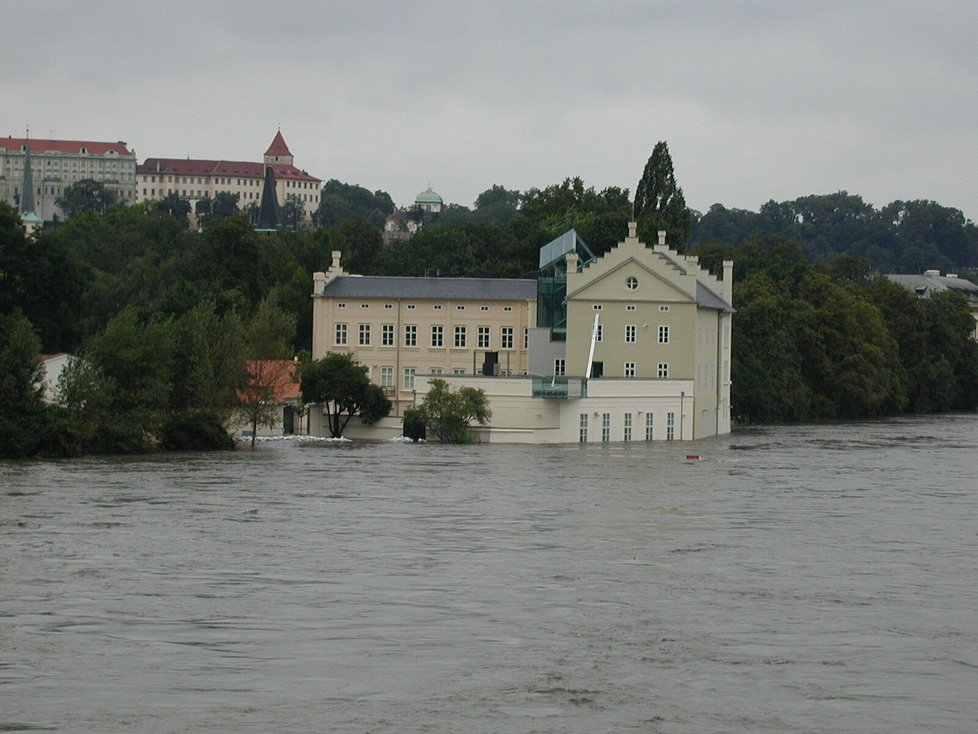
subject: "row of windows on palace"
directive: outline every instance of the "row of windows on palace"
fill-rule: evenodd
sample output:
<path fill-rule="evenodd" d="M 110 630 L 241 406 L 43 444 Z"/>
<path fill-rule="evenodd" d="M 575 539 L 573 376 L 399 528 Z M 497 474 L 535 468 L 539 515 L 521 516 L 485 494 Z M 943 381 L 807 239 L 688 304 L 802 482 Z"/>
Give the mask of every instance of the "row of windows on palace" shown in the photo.
<path fill-rule="evenodd" d="M 622 440 L 626 442 L 634 441 L 637 433 L 636 429 L 644 428 L 644 441 L 653 441 L 656 423 L 654 413 L 650 411 L 644 414 L 644 421 L 641 412 L 638 413 L 639 420 L 643 421 L 644 425 L 640 427 L 633 418 L 633 413 L 627 412 L 623 413 Z M 602 413 L 600 416 L 601 442 L 606 443 L 611 441 L 612 425 L 612 417 L 610 413 Z M 579 418 L 579 442 L 584 443 L 589 442 L 589 431 L 590 417 L 588 413 L 580 413 Z M 675 412 L 667 412 L 665 438 L 670 441 L 675 439 L 676 417 Z M 596 418 L 599 413 L 595 413 Z"/>
<path fill-rule="evenodd" d="M 159 188 L 159 195 L 156 188 L 148 188 L 144 187 L 142 190 L 142 197 L 150 197 L 163 196 L 175 193 L 180 196 L 199 199 L 209 195 L 209 192 L 201 190 L 184 190 L 168 188 L 167 189 Z M 238 193 L 244 200 L 256 200 L 260 198 L 260 192 L 251 191 L 243 192 L 234 192 L 217 190 L 215 194 L 226 193 Z M 315 194 L 297 194 L 302 202 L 311 202 L 318 201 L 318 196 Z"/>
<path fill-rule="evenodd" d="M 388 391 L 393 391 L 395 387 L 394 382 L 394 366 L 380 366 L 380 386 Z M 415 380 L 417 373 L 417 367 L 404 367 L 402 371 L 402 390 L 413 390 L 415 386 Z M 554 360 L 554 377 L 565 376 L 566 366 L 565 359 L 559 358 Z M 636 375 L 636 362 L 624 362 L 624 377 L 633 379 Z M 669 364 L 660 362 L 657 366 L 657 379 L 669 379 Z M 428 374 L 435 376 L 445 374 L 442 367 L 430 367 Z M 458 376 L 467 374 L 466 368 L 453 368 L 451 374 Z M 509 374 L 504 371 L 501 376 Z"/>
<path fill-rule="evenodd" d="M 36 188 L 36 196 L 62 196 L 66 187 L 56 186 L 45 186 Z M 135 191 L 130 189 L 121 189 L 117 190 L 113 189 L 120 198 L 131 198 L 135 196 Z M 19 187 L 14 187 L 13 192 L 15 196 L 19 195 L 20 191 Z"/>
<path fill-rule="evenodd" d="M 171 176 L 158 175 L 159 183 L 205 184 L 208 177 L 201 177 Z M 289 179 L 285 179 L 286 188 L 316 189 L 318 188 L 313 181 L 297 181 Z M 235 178 L 235 185 L 239 186 L 243 185 L 248 186 L 260 187 L 263 183 L 265 179 L 251 178 Z M 214 179 L 214 183 L 218 185 L 231 185 L 232 178 L 227 177 L 218 177 Z M 157 177 L 155 174 L 149 177 L 151 183 L 157 183 Z"/>
<path fill-rule="evenodd" d="M 445 345 L 445 326 L 438 324 L 430 327 L 429 347 L 442 349 Z M 349 324 L 337 321 L 334 325 L 334 345 L 345 346 L 349 344 Z M 468 325 L 453 325 L 454 348 L 466 348 L 468 339 Z M 418 347 L 418 325 L 408 324 L 404 326 L 403 347 Z M 477 349 L 491 349 L 491 328 L 487 326 L 477 326 Z M 381 346 L 394 347 L 396 338 L 394 324 L 381 324 Z M 500 349 L 514 349 L 514 326 L 500 327 Z M 358 346 L 371 346 L 372 324 L 361 322 L 358 326 Z M 637 344 L 638 324 L 628 324 L 623 327 L 624 344 Z M 670 340 L 670 326 L 660 324 L 657 329 L 657 343 L 668 344 Z M 596 342 L 604 342 L 604 327 L 600 323 L 597 328 Z M 526 348 L 528 330 L 524 329 L 524 349 Z"/>

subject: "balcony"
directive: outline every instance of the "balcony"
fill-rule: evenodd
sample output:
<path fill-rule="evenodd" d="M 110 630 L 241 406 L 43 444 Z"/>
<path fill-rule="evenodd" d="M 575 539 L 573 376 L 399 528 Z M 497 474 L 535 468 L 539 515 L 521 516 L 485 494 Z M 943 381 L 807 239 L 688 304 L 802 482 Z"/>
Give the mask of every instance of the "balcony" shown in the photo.
<path fill-rule="evenodd" d="M 561 376 L 549 378 L 534 376 L 532 380 L 532 394 L 533 398 L 557 399 L 579 399 L 587 396 L 586 379 Z"/>

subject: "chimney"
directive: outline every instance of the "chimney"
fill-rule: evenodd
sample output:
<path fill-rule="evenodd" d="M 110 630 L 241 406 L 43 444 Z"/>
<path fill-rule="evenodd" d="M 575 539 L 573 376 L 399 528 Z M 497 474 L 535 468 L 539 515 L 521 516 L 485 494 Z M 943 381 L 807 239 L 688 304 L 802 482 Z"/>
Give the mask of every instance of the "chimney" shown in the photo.
<path fill-rule="evenodd" d="M 332 273 L 338 273 L 343 271 L 340 264 L 341 256 L 341 252 L 335 250 L 331 252 L 332 259 L 332 263 L 329 272 Z"/>
<path fill-rule="evenodd" d="M 724 260 L 722 264 L 723 269 L 722 288 L 723 298 L 729 305 L 733 306 L 732 290 L 733 292 L 733 266 L 734 264 L 732 260 Z"/>
<path fill-rule="evenodd" d="M 658 230 L 658 244 L 664 246 L 666 245 L 666 238 L 667 232 L 663 230 Z"/>

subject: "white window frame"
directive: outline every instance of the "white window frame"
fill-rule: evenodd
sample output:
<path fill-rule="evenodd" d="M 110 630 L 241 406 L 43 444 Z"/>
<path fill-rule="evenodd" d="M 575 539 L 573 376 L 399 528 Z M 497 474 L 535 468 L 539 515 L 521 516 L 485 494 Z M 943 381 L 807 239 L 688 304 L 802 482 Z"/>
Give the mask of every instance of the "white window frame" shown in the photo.
<path fill-rule="evenodd" d="M 431 331 L 430 336 L 431 342 L 431 347 L 436 348 L 440 348 L 444 347 L 444 326 L 440 324 L 431 325 Z"/>
<path fill-rule="evenodd" d="M 404 347 L 417 347 L 417 325 L 411 324 L 406 324 L 404 328 Z"/>
<path fill-rule="evenodd" d="M 500 341 L 501 339 L 500 348 L 503 349 L 510 350 L 514 349 L 514 341 L 515 331 L 513 326 L 503 326 L 501 329 Z"/>
<path fill-rule="evenodd" d="M 566 358 L 555 358 L 554 363 L 554 376 L 564 376 L 566 373 Z"/>
<path fill-rule="evenodd" d="M 338 346 L 346 346 L 348 343 L 348 325 L 345 323 L 336 323 L 334 333 L 334 344 Z"/>
<path fill-rule="evenodd" d="M 410 390 L 414 389 L 415 385 L 416 368 L 412 367 L 405 367 L 403 370 L 403 389 Z"/>
<path fill-rule="evenodd" d="M 477 348 L 482 349 L 490 349 L 491 331 L 491 327 L 487 326 L 477 326 Z"/>
<path fill-rule="evenodd" d="M 625 343 L 630 344 L 636 343 L 637 339 L 637 325 L 631 324 L 626 324 L 625 327 Z"/>
<path fill-rule="evenodd" d="M 368 323 L 360 323 L 358 326 L 358 346 L 369 346 L 371 341 L 371 325 Z"/>
<path fill-rule="evenodd" d="M 467 343 L 467 325 L 455 325 L 454 330 L 454 344 L 455 348 L 465 348 Z"/>
<path fill-rule="evenodd" d="M 667 325 L 658 325 L 658 343 L 663 344 L 669 343 L 670 331 L 670 327 Z"/>
<path fill-rule="evenodd" d="M 660 379 L 669 379 L 669 367 L 668 363 L 661 362 L 657 364 L 657 377 Z"/>
<path fill-rule="evenodd" d="M 623 373 L 624 377 L 629 378 L 634 378 L 636 375 L 636 362 L 625 362 L 624 364 Z"/>
<path fill-rule="evenodd" d="M 382 346 L 394 346 L 396 337 L 395 332 L 395 324 L 382 324 Z"/>

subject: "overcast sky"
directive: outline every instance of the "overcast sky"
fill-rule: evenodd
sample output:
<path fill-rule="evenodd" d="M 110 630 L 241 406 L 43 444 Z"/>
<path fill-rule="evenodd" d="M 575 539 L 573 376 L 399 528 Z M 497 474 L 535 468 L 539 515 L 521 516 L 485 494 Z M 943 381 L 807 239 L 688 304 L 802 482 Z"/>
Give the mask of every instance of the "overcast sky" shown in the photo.
<path fill-rule="evenodd" d="M 33 137 L 126 141 L 141 161 L 150 156 L 260 160 L 279 125 L 299 167 L 324 180 L 331 178 L 389 192 L 398 204 L 408 204 L 429 184 L 448 201 L 471 206 L 477 194 L 495 184 L 525 191 L 580 175 L 588 186 L 634 188 L 656 141 L 667 140 L 688 205 L 703 212 L 714 203 L 756 210 L 763 202 L 846 190 L 880 206 L 897 199 L 933 199 L 978 221 L 978 11 L 973 0 L 958 2 L 816 2 L 610 2 L 463 2 L 288 2 L 0 1 L 5 23 L 0 58 L 4 72 L 0 133 L 20 137 L 29 123 Z"/>

